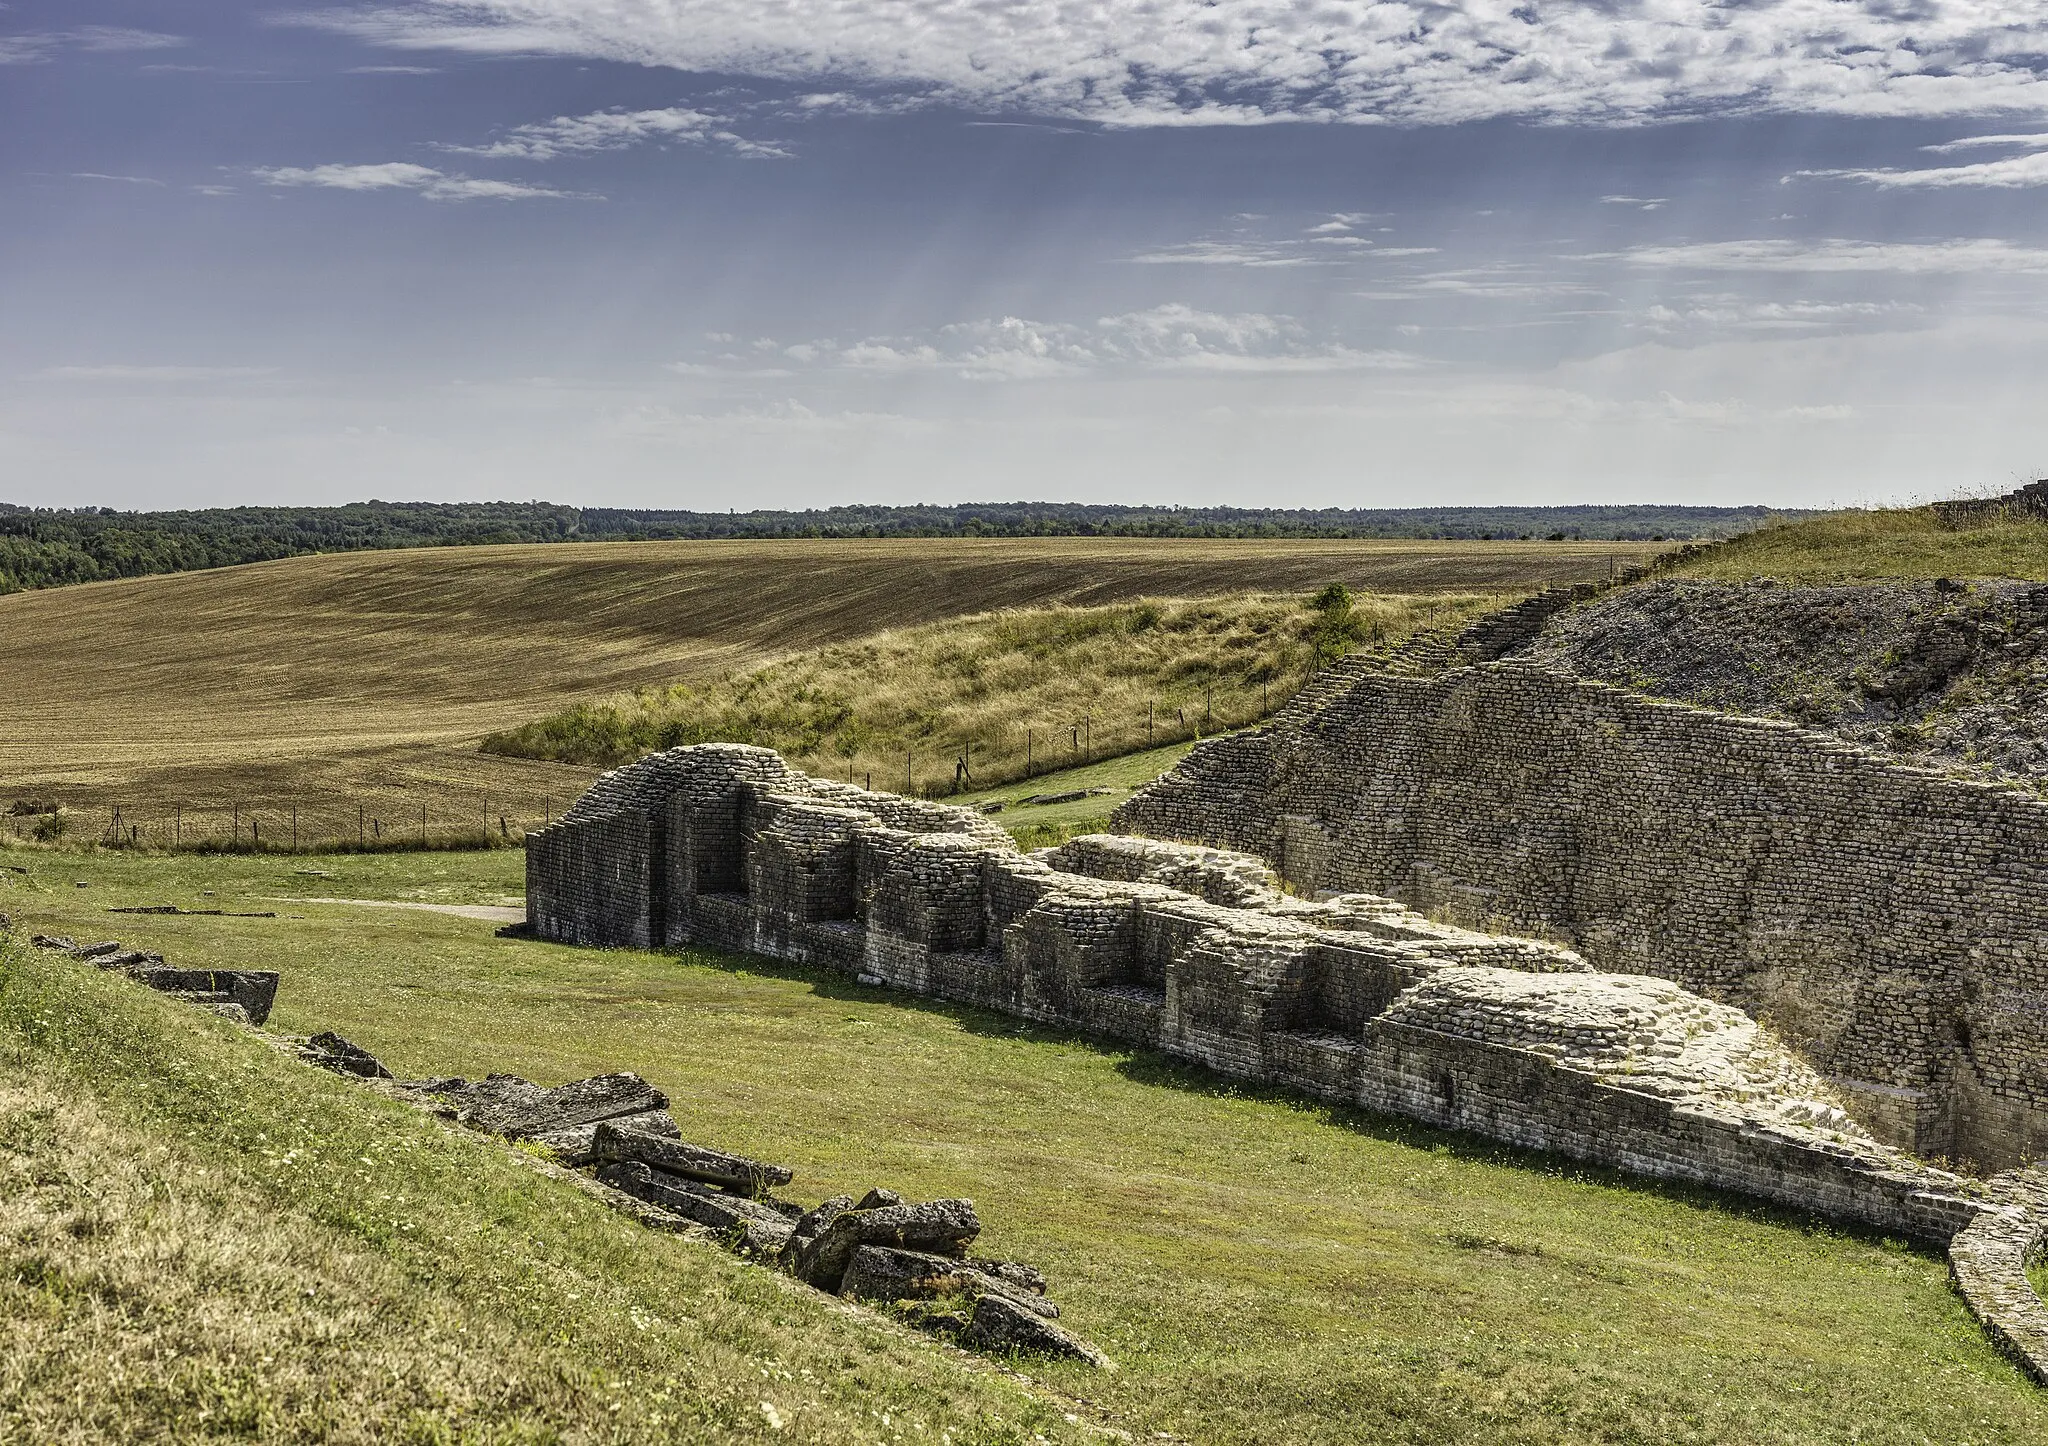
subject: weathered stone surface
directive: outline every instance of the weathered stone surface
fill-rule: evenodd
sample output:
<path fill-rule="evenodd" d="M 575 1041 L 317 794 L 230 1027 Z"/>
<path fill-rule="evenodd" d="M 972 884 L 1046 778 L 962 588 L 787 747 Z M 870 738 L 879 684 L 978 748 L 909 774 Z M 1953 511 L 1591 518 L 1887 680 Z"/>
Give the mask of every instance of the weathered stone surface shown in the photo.
<path fill-rule="evenodd" d="M 852 1208 L 859 1210 L 871 1210 L 904 1203 L 903 1197 L 893 1191 L 877 1187 L 869 1190 Z"/>
<path fill-rule="evenodd" d="M 852 1195 L 841 1194 L 829 1198 L 798 1218 L 791 1244 L 792 1251 L 811 1241 L 840 1215 L 854 1208 L 856 1202 Z"/>
<path fill-rule="evenodd" d="M 1951 1281 L 1994 1341 L 2039 1384 L 2048 1385 L 2048 1308 L 2027 1277 L 2026 1267 L 2048 1238 L 2048 1172 L 2037 1167 L 2003 1174 L 1990 1182 L 1991 1203 L 1949 1244 Z"/>
<path fill-rule="evenodd" d="M 118 941 L 110 940 L 82 946 L 75 946 L 71 951 L 75 957 L 87 960 L 93 960 L 114 955 L 123 952 L 123 945 Z"/>
<path fill-rule="evenodd" d="M 636 1197 L 658 1205 L 717 1232 L 730 1235 L 734 1246 L 765 1257 L 779 1254 L 794 1233 L 790 1221 L 774 1206 L 745 1197 L 726 1194 L 694 1181 L 675 1176 L 638 1160 L 607 1163 L 598 1171 L 598 1178 Z"/>
<path fill-rule="evenodd" d="M 752 1194 L 792 1181 L 792 1170 L 687 1143 L 681 1139 L 639 1130 L 620 1122 L 609 1121 L 597 1127 L 592 1146 L 593 1156 L 607 1160 L 642 1161 L 670 1174 Z"/>
<path fill-rule="evenodd" d="M 2048 1153 L 2048 809 L 2042 797 L 1907 766 L 1789 722 L 1707 711 L 1507 661 L 1410 679 L 1346 662 L 1268 728 L 1209 742 L 1115 813 L 1117 828 L 1257 853 L 1303 890 L 1356 890 L 1397 895 L 1410 906 L 1567 941 L 1599 970 L 1658 976 L 1771 1022 L 1821 1072 L 1866 1130 L 1915 1153 L 2002 1165 Z M 2042 592 L 2040 636 L 2048 642 L 2048 591 Z"/>
<path fill-rule="evenodd" d="M 38 948 L 67 951 L 75 950 L 78 946 L 70 936 L 35 933 L 31 937 L 31 945 Z"/>
<path fill-rule="evenodd" d="M 885 1245 L 961 1259 L 981 1229 L 971 1201 L 960 1199 L 943 1199 L 924 1203 L 889 1206 L 867 1211 L 849 1210 L 834 1217 L 829 1224 L 799 1247 L 792 1261 L 792 1272 L 799 1279 L 829 1293 L 837 1293 L 855 1252 L 864 1245 Z"/>
<path fill-rule="evenodd" d="M 275 971 L 189 969 L 144 962 L 127 969 L 131 977 L 156 990 L 184 994 L 217 994 L 241 1008 L 253 1024 L 260 1025 L 266 1021 L 273 1005 L 280 977 Z M 105 966 L 106 960 L 95 961 Z"/>
<path fill-rule="evenodd" d="M 253 1027 L 253 1022 L 245 1009 L 240 1005 L 229 1000 L 214 999 L 196 1000 L 189 1001 L 233 1023 L 248 1027 Z"/>
<path fill-rule="evenodd" d="M 883 1302 L 971 1297 L 990 1292 L 1012 1298 L 1026 1309 L 1050 1319 L 1059 1316 L 1058 1306 L 1043 1297 L 1042 1289 L 1035 1291 L 979 1268 L 978 1263 L 924 1252 L 865 1244 L 856 1250 L 842 1278 L 840 1293 L 845 1296 Z"/>
<path fill-rule="evenodd" d="M 440 1097 L 465 1124 L 518 1139 L 666 1108 L 668 1097 L 632 1072 L 617 1072 L 550 1087 L 541 1086 L 516 1076 L 494 1073 L 483 1080 L 441 1090 Z"/>
<path fill-rule="evenodd" d="M 607 911 L 618 873 L 659 904 L 668 942 L 699 942 L 825 965 L 862 978 L 1157 1049 L 1226 1073 L 1640 1172 L 1730 1189 L 1944 1243 L 1973 1210 L 1967 1183 L 1887 1148 L 1840 1110 L 1840 1083 L 1795 1070 L 1768 1034 L 1698 992 L 1636 974 L 1596 973 L 1577 952 L 1543 940 L 1484 934 L 1437 922 L 1389 898 L 1352 892 L 1311 901 L 1277 891 L 1265 862 L 1209 846 L 1095 837 L 1027 858 L 977 815 L 805 778 L 763 750 L 678 749 L 611 776 L 560 825 L 529 838 L 529 907 L 543 937 L 593 944 L 630 943 L 652 914 L 627 922 Z M 1184 828 L 1170 787 L 1159 831 L 1199 837 L 1211 809 L 1235 822 L 1271 817 L 1260 733 L 1206 744 Z M 1279 820 L 1278 871 L 1297 881 L 1338 875 L 1318 795 L 1305 795 Z M 1336 792 L 1366 821 L 1384 813 L 1349 774 L 1320 760 L 1328 741 L 1305 730 L 1295 742 L 1305 780 Z M 819 1256 L 823 1233 L 790 1258 L 831 1278 L 845 1262 Z M 1319 679 L 1319 708 L 1347 696 L 1347 676 Z M 1909 1006 L 1885 1016 L 1885 1029 L 1918 1029 L 1922 1012 Z"/>
<path fill-rule="evenodd" d="M 368 1078 L 390 1079 L 393 1075 L 372 1055 L 334 1032 L 325 1032 L 311 1037 L 302 1053 L 311 1063 L 340 1072 Z"/>
<path fill-rule="evenodd" d="M 1014 1351 L 1080 1360 L 1099 1368 L 1111 1368 L 1111 1362 L 1102 1352 L 1011 1296 L 990 1293 L 978 1297 L 969 1323 L 961 1338 L 963 1343 L 979 1350 L 994 1352 Z"/>
<path fill-rule="evenodd" d="M 970 1259 L 966 1263 L 984 1274 L 997 1278 L 1022 1291 L 1041 1296 L 1047 1292 L 1047 1279 L 1041 1270 L 1024 1263 L 1018 1262 Z"/>
<path fill-rule="evenodd" d="M 596 1134 L 604 1122 L 593 1122 L 560 1130 L 536 1134 L 530 1138 L 554 1153 L 558 1163 L 573 1168 L 593 1163 L 599 1157 L 594 1147 Z M 680 1128 L 666 1109 L 621 1117 L 615 1123 L 647 1133 L 680 1139 Z"/>

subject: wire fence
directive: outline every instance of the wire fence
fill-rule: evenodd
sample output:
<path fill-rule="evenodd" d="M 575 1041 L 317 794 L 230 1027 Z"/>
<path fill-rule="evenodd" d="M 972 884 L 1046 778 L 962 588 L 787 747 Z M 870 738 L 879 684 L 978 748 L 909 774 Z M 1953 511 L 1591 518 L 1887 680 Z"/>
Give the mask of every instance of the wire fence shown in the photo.
<path fill-rule="evenodd" d="M 366 794 L 354 800 L 254 798 L 216 802 L 167 800 L 81 806 L 17 799 L 0 819 L 0 827 L 22 842 L 203 853 L 319 853 L 523 847 L 527 835 L 552 823 L 575 798 L 569 793 L 497 798 L 479 793 L 471 800 L 441 790 Z M 754 740 L 782 751 L 795 766 L 813 774 L 923 798 L 940 799 L 997 787 L 1178 743 L 1195 741 L 1262 721 L 1287 702 L 1304 680 L 1296 677 L 1263 683 L 1210 685 L 1172 702 L 1150 702 L 1140 711 L 1084 708 L 1075 716 L 1004 725 L 968 739 L 932 739 L 892 752 L 831 753 L 756 734 Z"/>
<path fill-rule="evenodd" d="M 3 821 L 15 840 L 34 843 L 96 844 L 102 847 L 209 853 L 289 853 L 471 849 L 522 846 L 527 834 L 553 821 L 571 798 L 554 795 L 495 800 L 481 796 L 468 807 L 442 790 L 431 794 L 367 795 L 354 801 L 237 800 L 222 804 L 175 801 L 72 807 L 45 801 L 17 800 Z"/>

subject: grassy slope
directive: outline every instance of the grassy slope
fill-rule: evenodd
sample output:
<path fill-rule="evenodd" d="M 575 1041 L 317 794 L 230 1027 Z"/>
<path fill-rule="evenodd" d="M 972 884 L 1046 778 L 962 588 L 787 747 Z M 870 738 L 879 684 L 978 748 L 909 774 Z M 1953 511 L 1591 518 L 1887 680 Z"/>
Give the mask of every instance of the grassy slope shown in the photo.
<path fill-rule="evenodd" d="M 2014 521 L 1957 530 L 1942 528 L 1929 508 L 1843 513 L 1774 526 L 1713 546 L 1694 559 L 1673 567 L 1673 573 L 1732 582 L 1770 576 L 1786 582 L 1825 583 L 1944 577 L 2006 577 L 2048 581 L 2048 522 Z"/>
<path fill-rule="evenodd" d="M 1140 1439 L 1158 1430 L 1205 1442 L 1509 1441 L 2020 1442 L 2048 1434 L 2048 1401 L 1997 1356 L 1947 1287 L 1939 1258 L 1723 1199 L 1645 1186 L 1453 1137 L 1236 1087 L 1198 1071 L 766 962 L 577 950 L 494 938 L 485 924 L 438 916 L 305 905 L 279 921 L 105 916 L 105 905 L 145 901 L 269 908 L 260 899 L 308 890 L 282 860 L 11 855 L 35 873 L 0 888 L 0 904 L 32 924 L 148 941 L 185 963 L 267 960 L 286 972 L 277 1025 L 340 1028 L 408 1072 L 512 1069 L 546 1081 L 633 1066 L 671 1090 L 690 1135 L 791 1163 L 801 1199 L 884 1182 L 916 1194 L 967 1193 L 982 1207 L 988 1250 L 1044 1263 L 1074 1326 L 1101 1341 L 1123 1368 L 1108 1378 L 1056 1367 L 1033 1374 L 1085 1394 Z M 567 1206 L 493 1169 L 472 1188 L 475 1153 L 417 1165 L 459 1198 L 446 1229 L 390 1234 L 384 1205 L 317 1191 L 302 1207 L 345 1242 L 439 1282 L 457 1315 L 484 1308 L 544 1341 L 556 1319 L 573 1320 L 569 1346 L 538 1359 L 571 1376 L 616 1350 L 629 1398 L 653 1381 L 634 1362 L 673 1354 L 699 1390 L 759 1382 L 758 1356 L 790 1361 L 765 1342 L 727 1352 L 719 1343 L 759 1303 L 783 1313 L 772 1334 L 809 1330 L 810 1313 L 679 1245 L 634 1246 Z M 118 1108 L 173 1135 L 196 1119 L 199 1148 L 253 1174 L 265 1210 L 311 1177 L 268 1178 L 247 1122 L 274 1083 L 218 1115 L 149 1098 L 192 1094 L 170 1059 L 144 1059 Z M 517 890 L 516 855 L 327 859 L 318 892 L 488 900 Z M 541 1256 L 574 1270 L 590 1304 L 497 1284 Z M 476 1226 L 497 1246 L 457 1271 L 436 1242 Z M 658 1350 L 617 1320 L 629 1298 L 663 1318 Z M 480 1194 L 517 1194 L 517 1221 L 499 1233 Z M 108 1008 L 97 993 L 89 1010 L 40 1009 L 75 1034 Z M 866 1368 L 886 1392 L 920 1368 L 908 1359 Z M 962 1411 L 984 1399 L 948 1373 Z M 657 1305 L 663 1273 L 680 1284 Z"/>
<path fill-rule="evenodd" d="M 952 792 L 956 760 L 969 759 L 976 779 L 993 784 L 1083 757 L 1113 755 L 1250 722 L 1283 705 L 1309 676 L 1321 653 L 1339 655 L 1350 643 L 1392 649 L 1425 625 L 1455 628 L 1502 599 L 1471 594 L 1363 597 L 1325 613 L 1304 594 L 1246 596 L 996 612 L 881 633 L 851 643 L 802 652 L 756 670 L 581 704 L 485 740 L 488 752 L 614 766 L 680 744 L 715 741 L 773 745 L 809 771 L 926 792 Z"/>
<path fill-rule="evenodd" d="M 478 755 L 477 739 L 571 702 L 619 689 L 749 667 L 794 650 L 847 641 L 881 630 L 1004 607 L 1107 604 L 1138 597 L 1311 590 L 1335 578 L 1360 591 L 1417 593 L 1509 590 L 1593 575 L 1657 549 L 1639 544 L 1051 540 L 609 544 L 447 549 L 308 557 L 204 573 L 81 586 L 0 598 L 0 672 L 9 693 L 0 717 L 0 808 L 16 796 L 121 806 L 144 823 L 181 800 L 207 828 L 233 803 L 263 808 L 269 832 L 295 799 L 312 827 L 353 832 L 357 799 L 394 823 L 425 798 L 443 828 L 480 821 L 486 805 L 519 823 L 582 789 L 590 770 Z"/>
<path fill-rule="evenodd" d="M 855 1440 L 881 1437 L 882 1414 L 966 1441 L 1069 1437 L 1064 1408 L 873 1318 L 842 1311 L 699 1244 L 640 1230 L 582 1194 L 520 1165 L 499 1144 L 459 1132 L 286 1057 L 223 1023 L 71 962 L 0 945 L 0 1406 L 0 1439 L 45 1442 L 248 1439 L 350 1442 Z"/>

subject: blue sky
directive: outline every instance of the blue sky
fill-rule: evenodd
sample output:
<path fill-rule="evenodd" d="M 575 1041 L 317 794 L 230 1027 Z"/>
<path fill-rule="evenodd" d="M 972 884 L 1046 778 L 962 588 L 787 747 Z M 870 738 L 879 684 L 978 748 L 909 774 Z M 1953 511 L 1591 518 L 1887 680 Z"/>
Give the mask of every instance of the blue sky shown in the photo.
<path fill-rule="evenodd" d="M 379 498 L 517 498 L 697 508 L 996 498 L 1356 506 L 1549 501 L 1854 502 L 1998 489 L 2048 471 L 2048 11 L 2035 0 L 1448 0 L 393 0 L 319 5 L 12 0 L 0 28 L 0 500 L 132 507 Z"/>

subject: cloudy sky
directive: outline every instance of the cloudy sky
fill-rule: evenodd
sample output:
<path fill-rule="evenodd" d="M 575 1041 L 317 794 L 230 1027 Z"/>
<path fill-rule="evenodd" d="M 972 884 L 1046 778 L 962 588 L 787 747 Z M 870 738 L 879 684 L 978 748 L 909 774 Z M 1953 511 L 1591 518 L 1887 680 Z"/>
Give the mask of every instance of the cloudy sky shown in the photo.
<path fill-rule="evenodd" d="M 698 508 L 1028 498 L 1279 506 L 1574 501 L 1847 502 L 1989 490 L 2048 473 L 2048 7 L 2035 0 L 363 0 L 10 0 L 0 24 L 0 501 L 133 507 L 363 498 L 517 498 Z"/>

